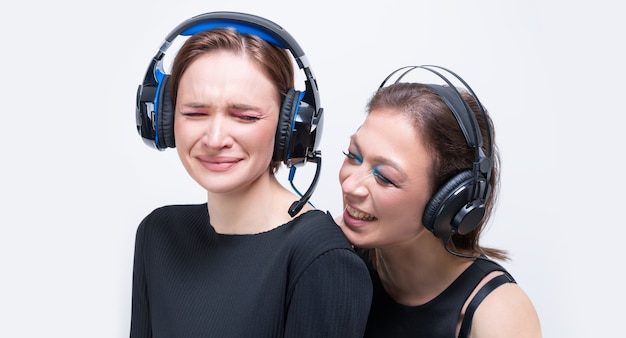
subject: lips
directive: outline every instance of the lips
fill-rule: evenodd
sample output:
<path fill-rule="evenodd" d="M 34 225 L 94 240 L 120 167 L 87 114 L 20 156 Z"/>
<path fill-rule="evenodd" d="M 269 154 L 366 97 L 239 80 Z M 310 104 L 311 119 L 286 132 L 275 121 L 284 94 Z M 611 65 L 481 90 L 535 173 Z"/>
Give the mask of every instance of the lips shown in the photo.
<path fill-rule="evenodd" d="M 239 158 L 227 157 L 212 157 L 208 158 L 199 158 L 202 165 L 207 169 L 213 171 L 223 172 L 228 170 L 238 163 L 240 160 Z"/>
<path fill-rule="evenodd" d="M 375 219 L 376 219 L 376 217 L 370 214 L 365 213 L 359 210 L 355 209 L 348 205 L 346 205 L 346 212 L 353 218 L 360 220 L 367 221 L 371 221 Z"/>

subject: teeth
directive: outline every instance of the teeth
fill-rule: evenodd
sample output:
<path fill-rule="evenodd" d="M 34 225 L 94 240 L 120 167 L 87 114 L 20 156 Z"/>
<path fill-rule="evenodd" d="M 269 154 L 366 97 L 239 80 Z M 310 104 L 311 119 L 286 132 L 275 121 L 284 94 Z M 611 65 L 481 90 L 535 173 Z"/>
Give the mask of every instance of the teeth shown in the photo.
<path fill-rule="evenodd" d="M 357 219 L 362 220 L 370 221 L 376 218 L 374 216 L 354 209 L 349 206 L 346 206 L 346 210 L 350 216 Z"/>

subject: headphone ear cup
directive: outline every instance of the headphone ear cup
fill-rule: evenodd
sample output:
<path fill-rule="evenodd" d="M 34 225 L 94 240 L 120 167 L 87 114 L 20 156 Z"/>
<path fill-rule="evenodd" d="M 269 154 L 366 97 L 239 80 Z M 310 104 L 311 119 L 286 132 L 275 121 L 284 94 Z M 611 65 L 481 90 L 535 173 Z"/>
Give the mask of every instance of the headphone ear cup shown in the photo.
<path fill-rule="evenodd" d="M 166 74 L 162 81 L 158 95 L 158 105 L 157 110 L 158 114 L 157 121 L 158 130 L 157 134 L 158 140 L 158 146 L 161 148 L 175 148 L 174 127 L 174 110 L 171 93 L 170 76 Z"/>
<path fill-rule="evenodd" d="M 295 113 L 298 107 L 299 103 L 300 92 L 293 89 L 289 89 L 281 105 L 276 132 L 273 157 L 273 161 L 282 161 L 286 163 L 289 158 L 289 152 L 288 150 L 289 144 L 292 134 Z"/>
<path fill-rule="evenodd" d="M 153 102 L 156 95 L 157 88 L 153 85 L 142 84 L 138 86 L 136 101 L 136 119 L 137 131 L 147 145 L 154 147 L 156 147 L 155 141 L 155 133 L 154 126 L 156 125 L 151 111 L 148 104 Z"/>
<path fill-rule="evenodd" d="M 475 229 L 484 215 L 484 206 L 481 202 L 477 206 L 471 195 L 474 184 L 474 177 L 473 172 L 468 169 L 459 173 L 446 182 L 433 196 L 428 203 L 425 208 L 422 221 L 425 227 L 434 233 L 434 235 L 440 238 L 446 238 L 455 233 L 466 234 Z"/>

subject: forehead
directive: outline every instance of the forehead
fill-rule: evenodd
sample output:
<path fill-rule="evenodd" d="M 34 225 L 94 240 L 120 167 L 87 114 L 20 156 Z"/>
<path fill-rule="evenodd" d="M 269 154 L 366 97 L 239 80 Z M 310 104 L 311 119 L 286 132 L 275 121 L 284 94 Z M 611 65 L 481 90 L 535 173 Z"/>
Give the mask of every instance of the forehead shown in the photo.
<path fill-rule="evenodd" d="M 398 163 L 408 172 L 413 169 L 422 170 L 429 167 L 431 160 L 430 156 L 425 146 L 419 130 L 415 126 L 413 121 L 407 116 L 397 111 L 385 109 L 371 111 L 362 125 L 354 134 L 353 139 L 363 157 L 378 157 L 387 158 Z"/>
<path fill-rule="evenodd" d="M 192 61 L 180 80 L 179 89 L 179 96 L 192 95 L 214 95 L 231 95 L 241 101 L 256 99 L 273 101 L 278 99 L 278 90 L 275 85 L 256 63 L 251 59 L 243 54 L 237 54 L 227 51 L 217 51 L 203 54 Z"/>
<path fill-rule="evenodd" d="M 409 149 L 421 144 L 421 138 L 412 121 L 405 115 L 391 109 L 381 109 L 371 111 L 366 118 L 364 122 L 355 134 L 359 139 L 364 138 L 367 140 L 375 139 L 378 144 L 394 145 L 401 149 L 404 148 Z"/>

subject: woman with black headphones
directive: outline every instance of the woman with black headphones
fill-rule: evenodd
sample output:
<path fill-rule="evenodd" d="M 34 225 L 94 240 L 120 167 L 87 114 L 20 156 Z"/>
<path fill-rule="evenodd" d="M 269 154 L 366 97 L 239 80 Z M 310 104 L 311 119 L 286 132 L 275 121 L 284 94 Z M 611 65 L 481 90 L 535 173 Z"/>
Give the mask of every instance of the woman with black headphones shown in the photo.
<path fill-rule="evenodd" d="M 343 193 L 344 213 L 338 220 L 345 234 L 358 250 L 368 265 L 374 286 L 374 294 L 365 337 L 521 337 L 542 337 L 538 316 L 531 301 L 505 269 L 490 258 L 507 260 L 506 251 L 480 246 L 480 234 L 493 210 L 499 179 L 499 162 L 491 119 L 469 86 L 453 72 L 439 66 L 411 66 L 401 68 L 390 75 L 368 103 L 368 116 L 352 137 L 339 176 Z M 402 77 L 413 71 L 432 72 L 446 83 L 442 85 L 401 82 Z M 465 90 L 456 88 L 443 74 L 447 72 L 464 84 Z M 394 84 L 386 85 L 395 74 L 400 74 Z"/>

